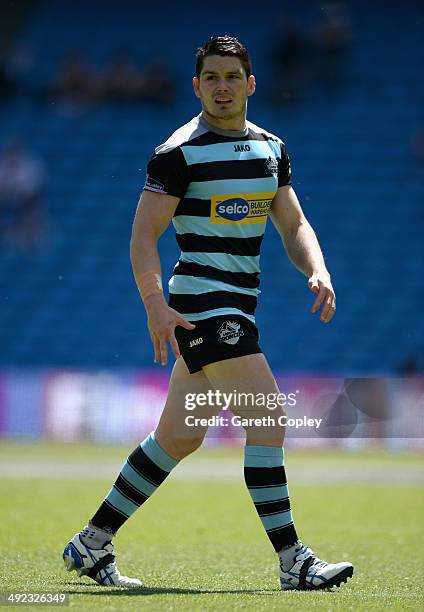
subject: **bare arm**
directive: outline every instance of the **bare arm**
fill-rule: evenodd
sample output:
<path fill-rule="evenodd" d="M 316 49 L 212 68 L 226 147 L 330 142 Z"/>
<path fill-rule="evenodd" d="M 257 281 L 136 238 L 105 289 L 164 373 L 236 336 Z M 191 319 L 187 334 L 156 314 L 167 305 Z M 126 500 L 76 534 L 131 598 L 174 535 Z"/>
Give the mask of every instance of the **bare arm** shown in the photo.
<path fill-rule="evenodd" d="M 157 244 L 160 237 L 168 226 L 179 202 L 179 198 L 144 190 L 140 198 L 133 224 L 130 246 L 130 256 L 135 280 L 141 296 L 141 275 L 152 270 L 160 271 L 161 267 Z M 194 329 L 193 325 L 184 320 L 179 313 L 169 307 L 162 293 L 158 293 L 145 298 L 144 303 L 148 319 L 148 326 L 155 352 L 155 362 L 161 361 L 162 365 L 167 364 L 168 350 L 167 343 L 169 342 L 176 358 L 180 355 L 174 331 L 177 325 L 181 325 L 187 329 Z"/>
<path fill-rule="evenodd" d="M 315 312 L 323 305 L 320 319 L 327 324 L 335 314 L 335 296 L 331 281 L 330 275 L 326 267 L 321 249 L 314 231 L 304 215 L 297 197 L 291 185 L 279 188 L 272 204 L 271 211 L 271 218 L 282 239 L 286 251 L 291 261 L 308 279 L 308 286 L 313 292 L 318 294 L 311 311 Z"/>

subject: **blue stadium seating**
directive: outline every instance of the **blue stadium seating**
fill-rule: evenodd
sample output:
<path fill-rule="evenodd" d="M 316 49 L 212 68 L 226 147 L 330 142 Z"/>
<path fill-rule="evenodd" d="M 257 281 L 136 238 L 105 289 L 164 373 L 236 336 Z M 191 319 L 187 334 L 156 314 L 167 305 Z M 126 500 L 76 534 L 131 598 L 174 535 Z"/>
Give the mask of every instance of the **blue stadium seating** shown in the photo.
<path fill-rule="evenodd" d="M 28 78 L 28 86 L 36 89 L 48 85 L 61 57 L 68 49 L 81 48 L 95 65 L 101 65 L 117 47 L 127 46 L 141 62 L 158 53 L 167 55 L 179 83 L 177 102 L 167 110 L 144 105 L 121 107 L 106 105 L 72 117 L 49 105 L 26 100 L 0 105 L 0 144 L 11 134 L 18 134 L 45 161 L 50 175 L 47 194 L 48 242 L 41 251 L 29 254 L 3 248 L 0 252 L 0 366 L 139 367 L 151 365 L 152 353 L 143 308 L 133 281 L 128 252 L 132 220 L 151 150 L 198 110 L 190 91 L 193 51 L 210 33 L 237 32 L 250 48 L 263 90 L 250 103 L 249 119 L 279 134 L 286 142 L 292 161 L 294 186 L 322 244 L 337 289 L 338 312 L 330 326 L 324 326 L 309 312 L 313 299 L 302 276 L 291 265 L 271 224 L 263 244 L 261 297 L 257 315 L 263 347 L 273 368 L 283 371 L 347 375 L 394 374 L 401 360 L 412 353 L 422 360 L 424 340 L 422 317 L 422 235 L 423 169 L 412 153 L 411 140 L 423 126 L 424 90 L 419 56 L 423 49 L 423 17 L 417 2 L 403 3 L 401 13 L 395 2 L 350 2 L 354 34 L 347 87 L 333 96 L 318 91 L 298 107 L 278 109 L 267 104 L 266 81 L 269 77 L 267 42 L 276 17 L 271 8 L 265 14 L 259 4 L 234 2 L 227 5 L 224 24 L 218 11 L 192 25 L 194 2 L 181 3 L 176 39 L 175 14 L 134 2 L 116 4 L 59 0 L 42 3 L 20 35 L 37 53 L 36 68 Z M 160 241 L 164 272 L 168 276 L 179 254 L 171 228 Z M 310 28 L 319 14 L 319 3 L 313 6 L 305 0 L 292 9 Z M 238 23 L 242 4 L 246 18 Z"/>

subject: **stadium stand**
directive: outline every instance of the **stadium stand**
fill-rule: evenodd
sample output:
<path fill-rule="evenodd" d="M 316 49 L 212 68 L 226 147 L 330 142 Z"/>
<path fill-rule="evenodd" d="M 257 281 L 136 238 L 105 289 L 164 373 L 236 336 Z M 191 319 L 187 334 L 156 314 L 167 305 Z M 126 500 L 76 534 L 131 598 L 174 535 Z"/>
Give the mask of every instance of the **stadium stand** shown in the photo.
<path fill-rule="evenodd" d="M 131 224 L 149 156 L 155 146 L 198 111 L 190 86 L 195 46 L 212 33 L 236 33 L 249 46 L 259 83 L 256 98 L 251 100 L 249 118 L 285 139 L 292 161 L 294 186 L 320 240 L 333 276 L 339 307 L 333 323 L 325 327 L 308 312 L 313 301 L 304 281 L 285 256 L 271 223 L 263 244 L 261 297 L 257 315 L 262 345 L 272 367 L 280 371 L 352 376 L 394 373 L 407 354 L 422 359 L 424 344 L 422 313 L 422 243 L 423 161 L 416 158 L 411 142 L 423 127 L 424 86 L 419 57 L 423 50 L 423 13 L 418 2 L 404 1 L 401 12 L 394 1 L 367 3 L 363 0 L 347 4 L 354 34 L 348 62 L 349 80 L 343 89 L 333 94 L 315 88 L 299 106 L 278 108 L 267 103 L 267 83 L 270 79 L 267 43 L 273 27 L 273 14 L 264 14 L 260 4 L 233 2 L 226 7 L 225 22 L 217 12 L 193 26 L 194 2 L 181 3 L 176 38 L 175 15 L 138 2 L 103 3 L 61 0 L 39 3 L 17 38 L 35 51 L 35 67 L 26 77 L 26 90 L 35 94 L 0 103 L 0 144 L 17 134 L 48 167 L 48 231 L 44 247 L 31 253 L 0 246 L 0 367 L 149 367 L 153 359 L 143 308 L 134 284 L 128 255 Z M 149 105 L 98 105 L 71 114 L 50 100 L 39 100 L 36 95 L 50 84 L 62 55 L 78 47 L 98 67 L 124 42 L 141 63 L 158 54 L 167 56 L 178 81 L 176 104 L 166 109 Z M 160 239 L 165 273 L 168 277 L 178 253 L 172 229 Z M 293 10 L 309 28 L 319 14 L 319 5 L 300 1 Z"/>

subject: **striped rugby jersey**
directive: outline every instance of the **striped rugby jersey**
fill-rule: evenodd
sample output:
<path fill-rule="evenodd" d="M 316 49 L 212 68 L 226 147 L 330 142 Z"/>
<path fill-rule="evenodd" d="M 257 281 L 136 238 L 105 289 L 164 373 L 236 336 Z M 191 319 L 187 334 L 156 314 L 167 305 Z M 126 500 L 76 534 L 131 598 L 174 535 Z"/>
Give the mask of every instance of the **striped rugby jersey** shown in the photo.
<path fill-rule="evenodd" d="M 247 121 L 244 131 L 227 131 L 212 126 L 199 115 L 180 128 L 163 144 L 157 147 L 148 165 L 144 189 L 181 198 L 172 220 L 181 254 L 169 283 L 169 305 L 190 321 L 194 321 L 220 315 L 240 314 L 253 322 L 259 288 L 259 262 L 260 248 L 271 203 L 279 187 L 291 184 L 289 159 L 284 144 L 279 138 Z"/>

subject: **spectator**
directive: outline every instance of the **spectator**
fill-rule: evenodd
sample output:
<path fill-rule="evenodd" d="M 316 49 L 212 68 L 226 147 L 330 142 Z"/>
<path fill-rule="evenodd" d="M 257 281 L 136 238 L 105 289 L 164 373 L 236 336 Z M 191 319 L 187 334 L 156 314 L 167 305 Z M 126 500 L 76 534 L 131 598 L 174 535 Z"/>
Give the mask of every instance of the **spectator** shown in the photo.
<path fill-rule="evenodd" d="M 134 101 L 140 98 L 146 85 L 144 76 L 128 51 L 119 51 L 112 59 L 109 65 L 103 70 L 98 79 L 98 90 L 101 98 L 119 102 Z"/>
<path fill-rule="evenodd" d="M 346 80 L 347 64 L 347 56 L 352 36 L 351 31 L 351 27 L 345 4 L 342 2 L 333 2 L 326 4 L 323 8 L 325 19 L 318 27 L 317 32 L 317 51 L 316 55 L 317 63 L 317 78 L 320 83 L 330 89 L 338 88 L 342 86 Z"/>
<path fill-rule="evenodd" d="M 53 85 L 48 93 L 50 97 L 57 98 L 68 105 L 74 110 L 82 110 L 95 101 L 98 95 L 97 78 L 89 66 L 84 56 L 77 52 L 73 52 L 66 57 Z"/>
<path fill-rule="evenodd" d="M 278 103 L 293 104 L 300 100 L 306 86 L 310 79 L 308 64 L 310 46 L 308 41 L 302 34 L 297 22 L 292 18 L 288 16 L 282 16 L 279 21 L 278 29 L 275 38 L 271 60 L 271 64 L 273 69 L 272 80 L 273 102 Z"/>
<path fill-rule="evenodd" d="M 8 244 L 12 243 L 26 250 L 33 250 L 41 246 L 44 233 L 44 223 L 42 219 L 41 205 L 45 181 L 45 170 L 40 160 L 24 149 L 20 143 L 14 142 L 6 147 L 0 155 L 0 240 Z"/>

